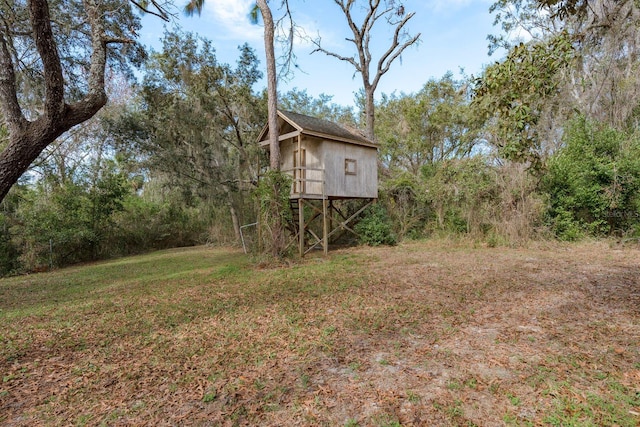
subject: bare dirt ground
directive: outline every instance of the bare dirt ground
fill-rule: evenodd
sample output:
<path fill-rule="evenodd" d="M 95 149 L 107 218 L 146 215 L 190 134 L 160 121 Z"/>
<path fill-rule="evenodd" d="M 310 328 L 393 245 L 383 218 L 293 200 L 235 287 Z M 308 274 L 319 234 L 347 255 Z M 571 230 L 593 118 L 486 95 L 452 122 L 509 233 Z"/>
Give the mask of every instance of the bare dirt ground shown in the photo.
<path fill-rule="evenodd" d="M 361 333 L 344 337 L 350 358 L 361 363 L 357 373 L 350 376 L 339 366 L 328 367 L 332 375 L 323 375 L 329 396 L 334 396 L 336 407 L 360 406 L 360 417 L 366 417 L 384 407 L 403 425 L 603 425 L 640 425 L 640 257 L 639 251 L 611 249 L 603 243 L 522 250 L 488 249 L 479 250 L 430 248 L 407 246 L 394 251 L 380 250 L 374 267 L 379 273 L 379 281 L 362 295 L 364 300 L 402 301 L 424 307 L 425 317 L 410 332 L 402 333 L 402 323 L 389 326 L 381 318 L 382 337 L 385 328 L 391 329 L 388 340 L 368 339 Z M 623 397 L 609 393 L 610 384 L 616 381 L 626 388 L 635 409 L 629 409 L 630 419 L 621 414 L 603 413 L 605 405 L 588 404 L 591 395 L 613 402 Z M 399 321 L 403 316 L 391 316 Z"/>
<path fill-rule="evenodd" d="M 171 300 L 193 316 L 170 323 L 165 312 L 177 313 L 175 306 L 159 310 L 162 294 L 142 294 L 83 307 L 81 323 L 71 315 L 68 326 L 59 322 L 49 328 L 41 327 L 43 313 L 18 319 L 27 337 L 23 343 L 5 329 L 5 342 L 19 349 L 0 362 L 4 380 L 0 387 L 0 424 L 15 426 L 46 425 L 142 425 L 459 426 L 546 425 L 569 426 L 640 426 L 640 249 L 602 242 L 575 244 L 535 244 L 526 249 L 472 247 L 469 243 L 438 241 L 405 244 L 390 248 L 357 248 L 333 252 L 328 259 L 307 259 L 304 264 L 275 271 L 246 266 L 249 275 L 211 280 L 201 286 L 186 283 L 171 294 Z M 139 309 L 136 322 L 116 314 Z"/>

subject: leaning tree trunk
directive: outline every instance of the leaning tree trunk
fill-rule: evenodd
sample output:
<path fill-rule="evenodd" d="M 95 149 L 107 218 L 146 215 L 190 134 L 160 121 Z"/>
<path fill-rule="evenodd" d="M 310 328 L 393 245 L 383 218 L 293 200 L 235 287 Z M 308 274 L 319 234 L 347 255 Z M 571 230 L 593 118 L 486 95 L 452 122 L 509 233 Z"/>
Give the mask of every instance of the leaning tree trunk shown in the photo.
<path fill-rule="evenodd" d="M 226 203 L 229 210 L 230 215 L 232 222 L 233 227 L 236 240 L 239 241 L 241 240 L 240 222 L 238 216 L 237 210 L 236 210 L 231 190 L 228 186 L 224 185 L 223 189 L 226 195 Z"/>
<path fill-rule="evenodd" d="M 68 104 L 64 101 L 65 84 L 61 62 L 51 25 L 49 6 L 46 0 L 28 0 L 28 6 L 30 23 L 33 31 L 36 48 L 42 62 L 45 93 L 42 115 L 33 121 L 27 120 L 18 102 L 16 73 L 9 47 L 10 42 L 0 30 L 0 109 L 3 123 L 8 132 L 8 144 L 0 154 L 0 201 L 5 197 L 11 188 L 43 150 L 58 137 L 72 127 L 87 120 L 97 113 L 106 103 L 107 99 L 104 87 L 107 46 L 108 41 L 104 37 L 103 18 L 98 7 L 93 0 L 84 0 L 84 5 L 91 28 L 92 41 L 91 45 L 92 51 L 88 81 L 88 91 L 85 97 L 76 103 Z"/>

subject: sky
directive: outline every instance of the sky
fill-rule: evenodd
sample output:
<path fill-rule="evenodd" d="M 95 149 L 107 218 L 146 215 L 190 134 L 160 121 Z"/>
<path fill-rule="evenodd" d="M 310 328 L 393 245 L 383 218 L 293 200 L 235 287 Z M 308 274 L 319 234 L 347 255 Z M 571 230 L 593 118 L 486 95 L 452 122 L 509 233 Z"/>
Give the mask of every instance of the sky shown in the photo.
<path fill-rule="evenodd" d="M 493 17 L 488 11 L 492 0 L 404 0 L 405 12 L 416 12 L 406 27 L 410 34 L 421 34 L 419 44 L 408 48 L 391 66 L 390 70 L 381 79 L 376 98 L 383 94 L 416 93 L 431 78 L 439 78 L 449 71 L 459 78 L 461 67 L 467 75 L 479 75 L 483 67 L 499 59 L 498 54 L 488 56 L 487 34 L 497 33 L 497 28 L 493 27 Z M 175 21 L 166 26 L 178 25 L 182 30 L 194 33 L 212 41 L 219 62 L 235 64 L 239 55 L 238 46 L 247 43 L 254 48 L 266 75 L 262 24 L 255 25 L 250 23 L 249 12 L 255 0 L 206 0 L 201 16 L 186 17 L 177 10 Z M 293 43 L 297 66 L 291 79 L 278 81 L 278 89 L 281 94 L 296 87 L 317 98 L 321 94 L 332 96 L 332 102 L 345 106 L 355 106 L 355 95 L 362 86 L 361 76 L 355 73 L 352 65 L 319 52 L 311 54 L 314 46 L 300 37 Z M 352 36 L 345 17 L 333 0 L 289 0 L 291 13 L 301 34 L 322 38 L 324 48 L 349 57 L 355 53 L 355 46 L 344 38 Z M 139 32 L 141 44 L 159 51 L 165 24 L 156 17 L 147 14 L 143 19 L 143 29 Z M 388 49 L 392 36 L 383 20 L 377 23 L 371 42 L 375 63 L 378 57 L 376 53 Z M 281 2 L 272 0 L 274 19 L 283 14 L 276 7 Z"/>

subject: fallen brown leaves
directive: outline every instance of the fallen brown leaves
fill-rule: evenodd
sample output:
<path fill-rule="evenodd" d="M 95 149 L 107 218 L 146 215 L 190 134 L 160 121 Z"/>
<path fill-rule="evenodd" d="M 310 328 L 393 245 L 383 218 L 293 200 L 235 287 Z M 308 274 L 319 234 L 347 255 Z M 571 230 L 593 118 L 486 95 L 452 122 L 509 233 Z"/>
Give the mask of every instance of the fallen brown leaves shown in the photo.
<path fill-rule="evenodd" d="M 0 362 L 0 423 L 13 426 L 62 425 L 473 425 L 636 425 L 640 408 L 640 250 L 611 248 L 606 243 L 549 244 L 527 249 L 476 248 L 464 243 L 436 241 L 407 244 L 392 248 L 361 248 L 332 252 L 329 261 L 317 259 L 279 270 L 252 269 L 241 279 L 221 279 L 189 280 L 166 296 L 163 283 L 129 299 L 117 295 L 92 301 L 61 319 L 50 313 L 15 318 L 0 328 L 0 336 L 13 347 Z"/>

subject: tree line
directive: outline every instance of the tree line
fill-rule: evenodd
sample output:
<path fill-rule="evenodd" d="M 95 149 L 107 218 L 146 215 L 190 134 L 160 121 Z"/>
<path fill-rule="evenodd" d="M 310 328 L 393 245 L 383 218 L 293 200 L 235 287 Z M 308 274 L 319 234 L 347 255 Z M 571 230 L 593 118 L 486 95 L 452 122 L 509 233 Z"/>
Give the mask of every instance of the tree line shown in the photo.
<path fill-rule="evenodd" d="M 634 1 L 561 1 L 499 0 L 491 6 L 499 34 L 489 37 L 490 49 L 505 52 L 504 57 L 487 67 L 477 76 L 447 74 L 428 80 L 418 92 L 382 94 L 374 102 L 365 89 L 356 96 L 356 107 L 336 105 L 328 95 L 313 97 L 298 89 L 278 94 L 278 107 L 328 119 L 371 133 L 379 146 L 380 202 L 358 227 L 363 237 L 371 245 L 440 234 L 466 234 L 492 245 L 521 244 L 536 238 L 576 239 L 587 236 L 637 237 L 640 230 L 640 174 L 638 32 L 640 13 Z M 241 226 L 257 219 L 256 182 L 269 164 L 269 156 L 257 146 L 256 137 L 267 120 L 268 91 L 258 88 L 263 72 L 255 53 L 248 45 L 239 46 L 236 64 L 219 63 L 212 43 L 193 34 L 172 30 L 165 32 L 160 50 L 146 52 L 114 32 L 109 40 L 122 46 L 106 70 L 104 89 L 111 101 L 91 118 L 62 132 L 41 150 L 1 203 L 0 219 L 0 270 L 3 274 L 40 269 L 170 247 L 206 243 L 237 244 Z M 72 55 L 64 55 L 67 97 L 85 103 L 88 96 L 80 74 L 90 59 L 79 46 L 86 41 L 64 25 L 63 11 L 75 2 L 59 2 L 52 13 L 61 12 L 50 32 Z M 42 92 L 55 89 L 57 83 L 42 81 L 44 62 L 29 69 L 24 61 L 13 78 L 24 117 L 35 117 L 50 108 Z M 8 36 L 19 37 L 19 7 L 3 13 L 4 47 Z M 3 150 L 10 146 L 11 126 L 21 125 L 5 113 L 0 130 Z M 393 22 L 402 29 L 410 16 L 402 8 Z M 137 84 L 128 65 L 140 64 L 143 77 Z M 129 21 L 129 31 L 137 29 L 134 15 L 123 15 Z M 75 106 L 65 97 L 61 114 Z M 317 39 L 317 50 L 340 59 L 340 55 L 325 51 Z M 381 63 L 375 83 L 389 64 Z M 3 112 L 13 105 L 3 100 Z M 19 44 L 28 54 L 30 43 Z"/>

